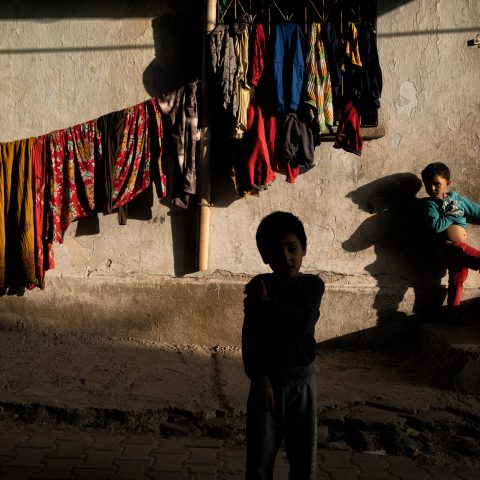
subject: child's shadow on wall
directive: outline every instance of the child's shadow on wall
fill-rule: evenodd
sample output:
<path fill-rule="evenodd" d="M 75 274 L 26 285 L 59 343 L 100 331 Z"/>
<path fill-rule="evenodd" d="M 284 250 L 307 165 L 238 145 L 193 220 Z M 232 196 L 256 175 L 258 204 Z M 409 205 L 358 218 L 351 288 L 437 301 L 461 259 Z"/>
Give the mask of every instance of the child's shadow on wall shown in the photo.
<path fill-rule="evenodd" d="M 414 292 L 413 312 L 423 318 L 428 312 L 441 306 L 445 296 L 445 289 L 439 289 L 441 279 L 446 272 L 435 263 L 428 240 L 428 233 L 423 225 L 421 200 L 415 197 L 421 187 L 421 181 L 412 173 L 399 173 L 384 177 L 362 186 L 346 195 L 361 209 L 371 214 L 341 246 L 348 252 L 358 252 L 373 247 L 376 255 L 376 260 L 364 269 L 376 279 L 378 290 L 373 305 L 378 317 L 377 326 L 404 320 L 407 315 L 400 311 L 400 305 L 409 287 L 413 288 Z"/>

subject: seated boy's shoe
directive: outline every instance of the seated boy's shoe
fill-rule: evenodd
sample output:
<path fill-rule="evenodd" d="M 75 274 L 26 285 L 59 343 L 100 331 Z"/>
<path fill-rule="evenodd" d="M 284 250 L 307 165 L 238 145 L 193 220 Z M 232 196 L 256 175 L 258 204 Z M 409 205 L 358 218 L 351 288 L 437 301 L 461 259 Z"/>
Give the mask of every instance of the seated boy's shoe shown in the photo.
<path fill-rule="evenodd" d="M 452 325 L 462 326 L 471 325 L 471 323 L 461 312 L 459 308 L 449 308 L 447 311 L 447 324 Z"/>

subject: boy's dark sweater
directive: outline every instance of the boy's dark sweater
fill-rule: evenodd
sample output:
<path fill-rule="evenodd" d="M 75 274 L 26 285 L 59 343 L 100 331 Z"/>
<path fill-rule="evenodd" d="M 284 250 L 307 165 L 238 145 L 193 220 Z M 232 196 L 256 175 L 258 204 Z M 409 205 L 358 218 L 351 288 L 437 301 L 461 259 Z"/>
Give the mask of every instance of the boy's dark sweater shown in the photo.
<path fill-rule="evenodd" d="M 314 336 L 315 325 L 319 317 L 319 308 L 324 289 L 324 283 L 317 275 L 299 274 L 295 279 L 281 280 L 274 274 L 261 274 L 253 278 L 246 287 L 246 292 L 262 279 L 267 289 L 268 298 L 246 303 L 242 337 L 242 352 L 245 372 L 255 386 L 264 387 L 287 380 L 310 376 L 313 372 L 313 363 L 316 352 L 316 344 Z"/>

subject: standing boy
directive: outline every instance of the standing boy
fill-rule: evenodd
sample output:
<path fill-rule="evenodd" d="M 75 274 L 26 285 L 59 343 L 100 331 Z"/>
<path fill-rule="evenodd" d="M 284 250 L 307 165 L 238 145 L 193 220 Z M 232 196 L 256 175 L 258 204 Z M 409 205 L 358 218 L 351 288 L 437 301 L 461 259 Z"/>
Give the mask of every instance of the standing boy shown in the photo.
<path fill-rule="evenodd" d="M 290 467 L 290 480 L 310 480 L 315 478 L 316 458 L 316 399 L 313 362 L 316 354 L 314 331 L 319 315 L 320 302 L 324 291 L 324 283 L 318 276 L 300 273 L 301 264 L 306 252 L 307 240 L 302 222 L 293 214 L 285 212 L 274 212 L 263 219 L 258 227 L 256 237 L 257 246 L 263 261 L 271 267 L 273 273 L 257 275 L 246 285 L 244 307 L 245 315 L 242 336 L 242 352 L 245 371 L 251 382 L 247 406 L 247 437 L 246 480 L 272 480 L 276 454 L 284 440 Z"/>
<path fill-rule="evenodd" d="M 459 310 L 464 283 L 468 275 L 468 269 L 480 270 L 480 251 L 466 244 L 467 234 L 466 230 L 467 218 L 480 221 L 480 206 L 452 191 L 448 191 L 450 184 L 450 169 L 440 161 L 427 165 L 421 174 L 425 188 L 430 198 L 426 199 L 424 205 L 424 216 L 427 226 L 436 236 L 437 258 L 449 271 L 447 303 L 448 307 L 449 321 L 459 324 L 465 322 Z"/>

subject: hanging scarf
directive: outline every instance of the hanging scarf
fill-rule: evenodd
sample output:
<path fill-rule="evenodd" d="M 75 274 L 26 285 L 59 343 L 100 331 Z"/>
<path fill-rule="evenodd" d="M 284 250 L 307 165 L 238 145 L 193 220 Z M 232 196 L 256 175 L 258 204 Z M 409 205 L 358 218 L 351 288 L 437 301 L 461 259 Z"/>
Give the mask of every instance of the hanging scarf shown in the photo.
<path fill-rule="evenodd" d="M 321 36 L 321 25 L 318 23 L 312 23 L 307 39 L 306 74 L 305 91 L 306 101 L 310 118 L 317 131 L 323 133 L 328 132 L 333 127 L 334 119 L 331 82 L 327 64 L 326 55 Z"/>

